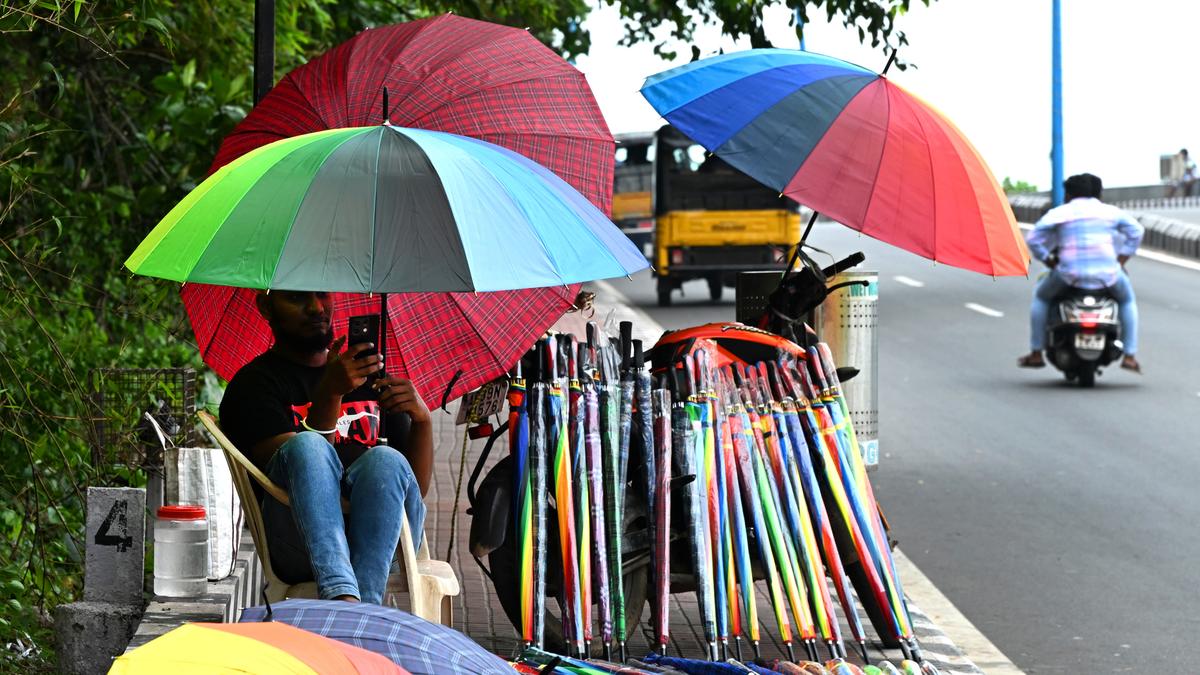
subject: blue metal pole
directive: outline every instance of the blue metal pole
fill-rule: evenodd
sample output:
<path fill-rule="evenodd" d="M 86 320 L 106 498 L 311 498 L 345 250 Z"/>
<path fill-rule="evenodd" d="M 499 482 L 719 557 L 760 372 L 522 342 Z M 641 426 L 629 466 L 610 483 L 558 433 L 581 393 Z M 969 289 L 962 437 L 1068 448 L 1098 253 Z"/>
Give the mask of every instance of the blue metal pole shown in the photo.
<path fill-rule="evenodd" d="M 1064 178 L 1063 163 L 1062 87 L 1061 5 L 1061 0 L 1052 0 L 1053 9 L 1052 30 L 1052 149 L 1051 153 L 1052 171 L 1052 201 L 1055 206 L 1062 204 L 1064 200 L 1063 182 Z"/>

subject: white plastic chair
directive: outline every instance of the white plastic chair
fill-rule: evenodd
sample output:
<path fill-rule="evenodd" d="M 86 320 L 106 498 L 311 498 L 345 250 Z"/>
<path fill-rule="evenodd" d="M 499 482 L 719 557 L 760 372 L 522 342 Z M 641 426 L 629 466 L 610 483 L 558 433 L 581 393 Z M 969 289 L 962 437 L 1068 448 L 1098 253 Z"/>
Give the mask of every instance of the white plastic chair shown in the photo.
<path fill-rule="evenodd" d="M 398 601 L 397 594 L 407 591 L 410 599 L 408 612 L 432 622 L 452 626 L 452 598 L 460 593 L 460 584 L 449 563 L 429 558 L 427 537 L 423 536 L 420 548 L 415 548 L 407 518 L 401 518 L 402 526 L 398 544 L 400 571 L 389 575 L 384 603 L 396 607 Z M 278 578 L 272 568 L 259 499 L 255 493 L 251 479 L 259 484 L 272 498 L 290 507 L 290 500 L 286 491 L 274 483 L 237 448 L 220 429 L 215 419 L 205 411 L 199 411 L 198 417 L 224 452 L 266 579 L 265 593 L 268 601 L 275 602 L 288 598 L 317 598 L 317 587 L 314 581 L 289 585 Z M 349 503 L 342 499 L 343 512 L 349 511 Z"/>

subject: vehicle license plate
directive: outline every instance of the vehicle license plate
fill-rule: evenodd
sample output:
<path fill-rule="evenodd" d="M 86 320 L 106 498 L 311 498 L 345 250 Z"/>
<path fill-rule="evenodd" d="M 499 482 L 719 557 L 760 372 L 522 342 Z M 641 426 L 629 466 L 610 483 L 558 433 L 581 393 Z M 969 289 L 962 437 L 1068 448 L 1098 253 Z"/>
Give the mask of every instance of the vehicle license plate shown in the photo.
<path fill-rule="evenodd" d="M 1081 334 L 1075 335 L 1075 345 L 1076 349 L 1085 350 L 1093 350 L 1098 351 L 1103 349 L 1105 345 L 1105 336 L 1102 334 Z"/>

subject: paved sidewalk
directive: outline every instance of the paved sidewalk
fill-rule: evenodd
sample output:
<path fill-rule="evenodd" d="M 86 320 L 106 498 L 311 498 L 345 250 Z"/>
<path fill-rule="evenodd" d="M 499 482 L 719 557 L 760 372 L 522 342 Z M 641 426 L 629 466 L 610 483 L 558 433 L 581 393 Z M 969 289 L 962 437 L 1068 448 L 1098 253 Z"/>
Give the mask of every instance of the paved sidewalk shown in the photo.
<path fill-rule="evenodd" d="M 463 427 L 454 427 L 454 406 L 449 412 L 434 411 L 434 428 L 436 449 L 435 478 L 426 500 L 428 506 L 427 529 L 433 557 L 450 560 L 462 584 L 462 592 L 455 607 L 454 625 L 486 648 L 504 656 L 512 655 L 518 647 L 518 636 L 505 615 L 487 577 L 472 559 L 468 547 L 470 517 L 467 513 L 466 483 L 484 444 L 483 440 L 469 442 L 463 465 Z M 944 674 L 983 673 L 910 598 L 910 607 L 917 637 L 926 655 Z M 699 613 L 695 593 L 672 595 L 671 610 L 672 655 L 703 658 L 707 647 L 698 623 Z M 613 302 L 616 296 L 599 285 L 595 321 L 602 322 L 611 315 L 614 322 L 627 319 L 635 321 L 635 328 L 650 345 L 657 339 L 659 328 L 641 312 Z M 629 650 L 631 656 L 640 656 L 649 651 L 647 639 L 649 612 L 648 607 L 637 630 L 630 631 Z M 762 626 L 762 647 L 764 658 L 785 656 L 776 628 L 764 622 Z M 869 634 L 869 649 L 872 660 L 879 660 L 884 652 L 865 615 L 861 614 Z M 500 438 L 481 476 L 508 452 L 505 439 Z M 765 582 L 758 583 L 759 607 L 770 607 Z M 896 664 L 901 657 L 898 650 L 890 650 L 885 655 Z M 771 615 L 769 609 L 760 613 L 760 619 Z M 461 494 L 455 498 L 461 474 Z M 453 546 L 447 559 L 453 526 Z M 993 672 L 1020 672 L 1000 668 Z M 850 634 L 843 619 L 843 634 Z"/>

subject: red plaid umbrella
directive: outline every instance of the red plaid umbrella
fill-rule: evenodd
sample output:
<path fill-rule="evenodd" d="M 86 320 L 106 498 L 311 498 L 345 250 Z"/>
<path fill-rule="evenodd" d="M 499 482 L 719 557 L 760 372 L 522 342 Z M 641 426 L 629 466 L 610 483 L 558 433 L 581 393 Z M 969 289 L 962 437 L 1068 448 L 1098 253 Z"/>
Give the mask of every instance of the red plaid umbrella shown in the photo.
<path fill-rule="evenodd" d="M 330 128 L 377 125 L 382 121 L 382 91 L 387 87 L 391 104 L 388 116 L 393 124 L 472 136 L 512 149 L 548 167 L 607 213 L 611 210 L 614 142 L 582 73 L 522 30 L 445 14 L 434 18 L 368 30 L 288 74 L 224 140 L 210 172 L 251 150 L 280 139 Z M 410 378 L 431 404 L 455 398 L 502 373 L 570 307 L 578 286 L 484 293 L 389 294 L 386 335 L 389 373 Z M 187 283 L 180 291 L 205 362 L 226 380 L 271 345 L 271 332 L 255 308 L 252 290 Z M 334 333 L 344 334 L 348 316 L 379 312 L 379 298 L 338 293 L 334 316 Z"/>

